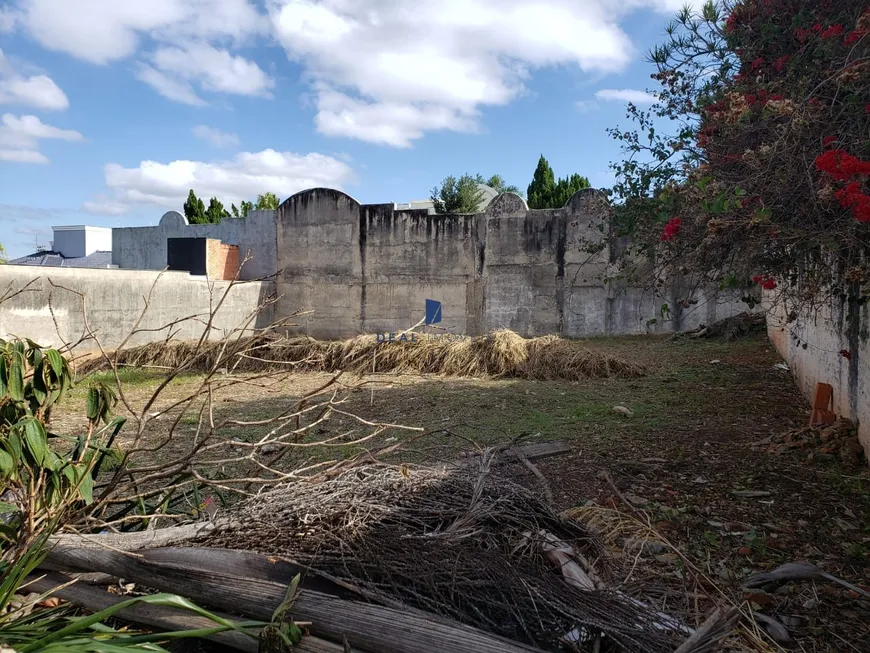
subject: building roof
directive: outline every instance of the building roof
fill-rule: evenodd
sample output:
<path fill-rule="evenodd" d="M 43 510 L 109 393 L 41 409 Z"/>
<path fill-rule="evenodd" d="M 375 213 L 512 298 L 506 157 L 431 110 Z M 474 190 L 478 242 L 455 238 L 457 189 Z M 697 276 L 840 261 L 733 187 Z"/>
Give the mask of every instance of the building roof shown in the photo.
<path fill-rule="evenodd" d="M 41 251 L 6 262 L 12 265 L 21 265 L 51 267 L 103 268 L 112 268 L 112 251 L 98 251 L 84 257 L 65 257 L 58 252 L 50 251 Z"/>

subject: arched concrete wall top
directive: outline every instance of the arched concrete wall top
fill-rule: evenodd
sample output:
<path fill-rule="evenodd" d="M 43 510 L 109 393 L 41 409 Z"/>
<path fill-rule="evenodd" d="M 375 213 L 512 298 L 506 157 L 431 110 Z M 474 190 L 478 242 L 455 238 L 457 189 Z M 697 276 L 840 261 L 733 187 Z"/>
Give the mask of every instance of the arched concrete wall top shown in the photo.
<path fill-rule="evenodd" d="M 512 192 L 506 192 L 500 194 L 487 205 L 485 213 L 494 217 L 506 214 L 529 211 L 528 206 L 524 198 L 517 194 Z"/>
<path fill-rule="evenodd" d="M 355 204 L 361 207 L 361 203 L 358 200 L 346 193 L 340 190 L 326 187 L 318 187 L 301 191 L 294 194 L 289 197 L 279 206 L 279 210 L 286 205 L 305 203 L 316 198 L 328 198 L 332 197 L 336 200 L 344 200 Z"/>
<path fill-rule="evenodd" d="M 187 226 L 189 223 L 186 217 L 182 214 L 173 210 L 165 213 L 161 218 L 158 224 L 163 227 L 171 227 L 175 228 Z"/>
<path fill-rule="evenodd" d="M 577 191 L 570 197 L 566 203 L 564 208 L 576 213 L 593 213 L 600 209 L 610 205 L 605 191 L 593 188 L 585 188 Z"/>
<path fill-rule="evenodd" d="M 482 193 L 481 198 L 478 204 L 478 212 L 484 212 L 486 208 L 499 194 L 495 189 L 485 184 L 477 184 L 477 190 Z"/>

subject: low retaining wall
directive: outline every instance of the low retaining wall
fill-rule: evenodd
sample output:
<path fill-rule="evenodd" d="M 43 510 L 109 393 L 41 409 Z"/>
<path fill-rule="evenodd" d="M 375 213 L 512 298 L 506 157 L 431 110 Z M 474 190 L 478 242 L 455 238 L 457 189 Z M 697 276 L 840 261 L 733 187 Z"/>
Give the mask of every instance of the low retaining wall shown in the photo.
<path fill-rule="evenodd" d="M 115 348 L 135 328 L 150 295 L 150 302 L 136 333 L 128 343 L 134 345 L 163 340 L 171 333 L 178 340 L 198 339 L 204 331 L 209 315 L 231 285 L 230 281 L 210 281 L 181 272 L 158 272 L 139 270 L 56 268 L 2 265 L 0 269 L 0 300 L 0 329 L 0 338 L 27 337 L 44 346 L 58 346 L 80 340 L 90 328 L 104 348 Z M 216 313 L 209 334 L 209 339 L 218 339 L 241 327 L 274 292 L 273 282 L 252 281 L 234 284 Z M 250 322 L 249 328 L 263 328 L 274 322 L 272 305 Z M 92 339 L 77 347 L 77 351 L 95 350 L 98 345 Z"/>
<path fill-rule="evenodd" d="M 768 333 L 772 342 L 789 366 L 803 394 L 812 401 L 817 382 L 828 383 L 833 387 L 835 412 L 839 416 L 847 417 L 858 423 L 859 437 L 870 459 L 870 336 L 870 306 L 859 307 L 833 306 L 802 314 L 794 321 L 788 324 L 783 308 L 773 308 L 768 315 Z"/>

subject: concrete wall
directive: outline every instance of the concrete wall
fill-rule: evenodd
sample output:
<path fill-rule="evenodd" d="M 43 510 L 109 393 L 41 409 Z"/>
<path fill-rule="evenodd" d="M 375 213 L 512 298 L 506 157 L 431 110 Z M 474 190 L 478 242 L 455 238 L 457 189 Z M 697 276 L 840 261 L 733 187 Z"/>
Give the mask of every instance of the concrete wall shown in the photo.
<path fill-rule="evenodd" d="M 298 330 L 319 338 L 349 337 L 360 333 L 400 331 L 422 320 L 426 298 L 442 301 L 442 329 L 472 335 L 508 327 L 527 337 L 549 333 L 572 337 L 681 329 L 709 323 L 746 309 L 735 298 L 712 291 L 696 297 L 697 303 L 680 310 L 678 288 L 670 288 L 664 296 L 649 295 L 637 288 L 622 288 L 602 282 L 603 273 L 617 255 L 608 242 L 599 254 L 589 256 L 580 243 L 602 238 L 596 227 L 608 205 L 600 193 L 592 190 L 580 191 L 561 209 L 529 210 L 523 198 L 507 192 L 490 201 L 483 213 L 463 215 L 433 215 L 425 210 L 397 210 L 394 204 L 363 205 L 340 191 L 321 188 L 301 192 L 287 199 L 277 211 L 278 315 L 286 316 L 301 310 L 312 312 L 298 319 Z M 646 324 L 664 302 L 672 305 L 671 320 L 654 325 Z"/>
<path fill-rule="evenodd" d="M 64 268 L 38 269 L 32 267 L 0 265 L 0 337 L 7 338 L 11 335 L 30 338 L 44 346 L 57 346 L 79 340 L 87 331 L 85 318 L 104 348 L 114 348 L 130 333 L 146 305 L 146 297 L 150 295 L 150 304 L 138 328 L 148 330 L 135 335 L 128 344 L 134 345 L 167 339 L 170 329 L 178 340 L 199 339 L 212 308 L 220 301 L 230 284 L 225 281 L 211 282 L 180 272 Z M 234 285 L 216 314 L 208 337 L 215 340 L 241 327 L 265 300 L 274 293 L 274 282 L 253 281 Z M 253 328 L 264 328 L 273 322 L 272 309 L 259 314 L 249 325 Z M 85 351 L 95 349 L 97 344 L 90 340 L 76 350 Z M 86 298 L 84 309 L 81 294 Z"/>
<path fill-rule="evenodd" d="M 175 211 L 165 213 L 157 226 L 117 228 L 112 230 L 113 245 L 112 250 L 112 263 L 124 269 L 161 270 L 166 267 L 166 240 L 171 237 L 198 237 L 220 240 L 226 244 L 238 246 L 241 259 L 249 252 L 251 257 L 243 266 L 240 278 L 246 280 L 267 278 L 274 275 L 276 270 L 276 246 L 275 224 L 276 210 L 254 211 L 244 218 L 227 218 L 216 224 L 189 224 L 183 215 Z"/>
<path fill-rule="evenodd" d="M 834 390 L 834 410 L 837 415 L 848 417 L 858 423 L 859 437 L 870 459 L 870 335 L 870 305 L 851 308 L 847 305 L 833 305 L 799 313 L 796 320 L 788 323 L 785 310 L 779 305 L 768 312 L 768 333 L 772 342 L 788 364 L 803 394 L 812 402 L 816 384 L 820 382 L 831 384 Z"/>

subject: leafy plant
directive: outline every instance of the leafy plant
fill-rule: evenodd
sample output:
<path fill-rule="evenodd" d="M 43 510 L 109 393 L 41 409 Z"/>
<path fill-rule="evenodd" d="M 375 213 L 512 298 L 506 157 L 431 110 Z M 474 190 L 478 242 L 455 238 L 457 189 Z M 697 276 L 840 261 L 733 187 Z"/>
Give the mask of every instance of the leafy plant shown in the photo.
<path fill-rule="evenodd" d="M 668 28 L 668 41 L 653 49 L 648 58 L 656 66 L 657 102 L 646 111 L 629 104 L 627 115 L 635 129 L 609 129 L 611 136 L 622 144 L 625 159 L 611 165 L 618 180 L 611 193 L 616 201 L 611 225 L 616 235 L 631 237 L 633 257 L 625 257 L 623 275 L 650 278 L 657 284 L 664 278 L 681 279 L 688 294 L 701 285 L 750 287 L 775 293 L 793 306 L 845 299 L 862 302 L 870 282 L 870 191 L 870 143 L 867 139 L 870 117 L 865 91 L 870 83 L 870 14 L 864 1 L 846 0 L 834 3 L 815 0 L 710 0 L 697 10 L 684 9 Z"/>
<path fill-rule="evenodd" d="M 112 390 L 101 384 L 92 384 L 87 394 L 88 431 L 75 439 L 49 433 L 47 426 L 51 410 L 73 387 L 73 376 L 67 361 L 58 350 L 41 346 L 29 339 L 8 340 L 0 340 L 0 481 L 4 484 L 0 499 L 0 555 L 9 556 L 9 547 L 14 545 L 25 547 L 50 523 L 57 523 L 68 510 L 93 501 L 94 470 L 102 461 L 124 421 L 123 418 L 111 418 L 111 412 L 117 400 Z M 59 452 L 63 445 L 51 446 L 50 439 L 69 441 L 72 446 L 65 454 Z"/>

